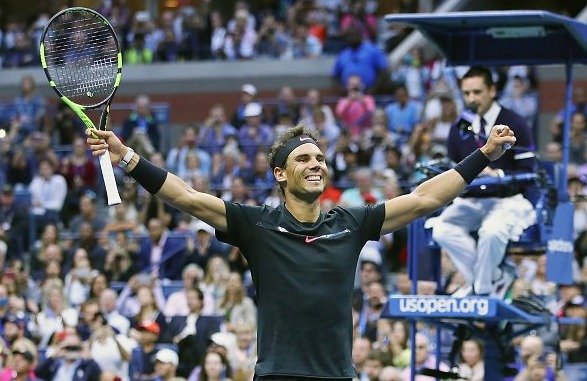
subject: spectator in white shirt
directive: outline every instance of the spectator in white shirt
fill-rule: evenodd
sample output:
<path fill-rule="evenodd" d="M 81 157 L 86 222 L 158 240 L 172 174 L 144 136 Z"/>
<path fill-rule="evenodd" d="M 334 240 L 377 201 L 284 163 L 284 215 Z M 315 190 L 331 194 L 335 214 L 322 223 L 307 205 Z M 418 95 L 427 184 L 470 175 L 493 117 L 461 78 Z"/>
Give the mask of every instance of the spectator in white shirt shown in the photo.
<path fill-rule="evenodd" d="M 131 349 L 124 346 L 115 333 L 109 325 L 104 325 L 97 328 L 90 338 L 90 351 L 91 357 L 100 367 L 103 372 L 111 372 L 117 376 L 120 381 L 129 381 L 129 364 Z"/>
<path fill-rule="evenodd" d="M 192 263 L 183 268 L 182 277 L 183 288 L 169 295 L 166 301 L 164 312 L 167 317 L 178 316 L 187 316 L 189 313 L 186 294 L 187 290 L 197 287 L 199 287 L 204 277 L 204 271 L 197 265 Z M 211 304 L 213 305 L 213 301 L 208 295 L 208 300 L 206 300 L 206 294 L 204 300 L 204 305 Z"/>
<path fill-rule="evenodd" d="M 32 213 L 34 214 L 38 230 L 41 230 L 46 224 L 51 223 L 55 224 L 59 222 L 59 214 L 64 204 L 65 198 L 67 194 L 67 182 L 63 176 L 55 173 L 55 168 L 51 160 L 45 158 L 40 160 L 39 165 L 39 172 L 33 179 L 29 186 L 32 198 Z"/>
<path fill-rule="evenodd" d="M 109 326 L 113 327 L 115 329 L 121 334 L 126 336 L 128 334 L 130 327 L 130 321 L 116 310 L 117 295 L 115 291 L 111 289 L 105 289 L 100 295 L 99 299 L 99 303 L 101 311 L 105 318 Z"/>
<path fill-rule="evenodd" d="M 235 24 L 234 29 L 229 28 L 228 34 L 225 40 L 224 52 L 227 59 L 232 60 L 253 58 L 256 54 L 255 47 L 257 40 L 257 34 L 254 29 L 248 26 L 249 13 L 245 10 L 240 10 L 235 13 Z"/>

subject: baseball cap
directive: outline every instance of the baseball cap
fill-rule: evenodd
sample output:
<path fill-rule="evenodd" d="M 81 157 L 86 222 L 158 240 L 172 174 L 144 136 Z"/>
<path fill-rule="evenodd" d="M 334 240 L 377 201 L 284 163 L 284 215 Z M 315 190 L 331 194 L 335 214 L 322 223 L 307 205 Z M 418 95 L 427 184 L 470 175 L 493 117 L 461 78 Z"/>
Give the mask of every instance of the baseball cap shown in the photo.
<path fill-rule="evenodd" d="M 140 330 L 144 330 L 151 333 L 158 335 L 159 335 L 160 331 L 160 328 L 157 322 L 151 321 L 144 321 L 138 325 L 138 329 Z"/>
<path fill-rule="evenodd" d="M 194 230 L 197 232 L 200 231 L 204 231 L 211 235 L 215 235 L 215 229 L 210 225 L 200 220 L 201 221 L 196 222 L 194 226 Z"/>
<path fill-rule="evenodd" d="M 227 332 L 217 332 L 213 334 L 212 334 L 210 338 L 210 342 L 215 344 L 219 346 L 225 347 L 226 349 L 230 349 L 235 347 L 236 345 L 236 337 L 234 334 Z"/>
<path fill-rule="evenodd" d="M 8 322 L 13 323 L 20 327 L 20 328 L 24 328 L 26 325 L 26 320 L 12 313 L 8 313 L 2 320 L 3 324 Z"/>
<path fill-rule="evenodd" d="M 173 366 L 177 366 L 179 362 L 178 354 L 174 351 L 168 348 L 164 348 L 162 349 L 161 349 L 156 353 L 155 360 L 164 363 L 169 363 L 175 365 Z"/>
<path fill-rule="evenodd" d="M 245 108 L 244 112 L 244 116 L 247 117 L 259 116 L 262 112 L 262 106 L 258 103 L 249 103 Z"/>
<path fill-rule="evenodd" d="M 246 93 L 252 96 L 254 96 L 257 94 L 257 90 L 255 86 L 251 84 L 245 84 L 241 87 L 241 91 Z"/>
<path fill-rule="evenodd" d="M 359 257 L 359 262 L 362 266 L 363 263 L 372 263 L 376 265 L 376 266 L 380 266 L 382 262 L 381 253 L 375 245 L 367 244 L 361 249 Z"/>

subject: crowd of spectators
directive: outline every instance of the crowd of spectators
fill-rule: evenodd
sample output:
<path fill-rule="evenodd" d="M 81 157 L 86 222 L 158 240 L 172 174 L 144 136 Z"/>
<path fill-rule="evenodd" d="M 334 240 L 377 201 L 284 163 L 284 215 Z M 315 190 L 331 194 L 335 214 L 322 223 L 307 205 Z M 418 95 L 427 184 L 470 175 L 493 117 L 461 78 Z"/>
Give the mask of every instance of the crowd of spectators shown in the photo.
<path fill-rule="evenodd" d="M 387 27 L 378 13 L 378 2 L 374 0 L 291 0 L 266 2 L 255 9 L 246 1 L 226 2 L 235 6 L 231 10 L 207 0 L 197 2 L 198 6 L 184 5 L 178 8 L 168 8 L 156 15 L 143 11 L 133 11 L 124 0 L 96 0 L 96 9 L 108 19 L 114 28 L 121 43 L 125 65 L 198 60 L 242 60 L 262 58 L 291 60 L 337 54 L 342 45 L 342 36 L 350 28 L 359 30 L 361 36 L 389 52 L 404 35 L 405 28 Z M 45 10 L 31 20 L 8 19 L 0 35 L 0 67 L 6 68 L 39 66 L 38 46 L 43 29 L 49 21 L 51 11 L 55 12 L 60 9 Z M 393 6 L 385 6 L 386 10 L 398 12 L 418 11 L 417 1 L 395 1 Z"/>
<path fill-rule="evenodd" d="M 186 216 L 146 192 L 119 168 L 115 169 L 123 203 L 106 208 L 97 162 L 86 151 L 83 125 L 65 105 L 51 113 L 45 99 L 36 92 L 33 78 L 22 77 L 21 93 L 10 103 L 0 144 L 0 266 L 2 273 L 0 288 L 0 379 L 70 379 L 74 374 L 89 380 L 169 380 L 179 377 L 191 380 L 252 380 L 256 356 L 256 303 L 248 268 L 238 249 L 218 241 L 211 226 Z M 391 73 L 377 41 L 377 21 L 367 16 L 359 29 L 352 15 L 340 18 L 321 11 L 309 12 L 291 29 L 307 2 L 297 0 L 284 19 L 270 15 L 260 19 L 252 16 L 245 2 L 238 2 L 233 19 L 224 25 L 221 15 L 203 8 L 162 14 L 156 26 L 148 13 L 130 14 L 121 1 L 113 1 L 102 9 L 124 40 L 127 62 L 160 61 L 207 58 L 233 59 L 264 55 L 285 58 L 327 50 L 311 20 L 329 20 L 321 37 L 330 36 L 331 25 L 349 29 L 337 52 L 332 73 L 346 93 L 335 99 L 324 99 L 318 89 L 295 89 L 285 85 L 270 99 L 260 99 L 254 83 L 242 83 L 239 105 L 231 109 L 220 102 L 210 108 L 207 119 L 185 126 L 177 143 L 163 152 L 160 126 L 147 95 L 137 96 L 133 110 L 122 125 L 112 127 L 127 144 L 156 164 L 174 172 L 195 189 L 239 203 L 277 205 L 281 200 L 267 158 L 268 146 L 289 126 L 302 122 L 320 134 L 319 142 L 331 170 L 331 179 L 320 201 L 324 212 L 336 206 L 374 204 L 403 193 L 429 175 L 416 165 L 445 158 L 447 133 L 463 108 L 457 84 L 462 68 L 449 68 L 440 60 L 425 64 L 420 49 L 413 49 Z M 406 230 L 399 230 L 365 246 L 360 254 L 353 304 L 354 323 L 353 358 L 360 380 L 410 380 L 410 350 L 416 350 L 416 368 L 436 367 L 435 327 L 419 324 L 415 343 L 410 343 L 407 322 L 380 318 L 388 295 L 411 294 L 411 282 L 406 273 Z M 579 86 L 574 95 L 569 192 L 575 202 L 576 258 L 572 285 L 558 286 L 546 279 L 546 256 L 510 256 L 518 275 L 510 297 L 529 295 L 540 297 L 554 315 L 586 318 L 585 283 L 587 279 L 587 204 L 583 195 L 587 182 L 586 133 L 586 97 Z M 587 337 L 584 325 L 571 327 L 533 332 L 512 342 L 511 366 L 520 371 L 516 380 L 545 379 L 582 379 L 586 369 Z M 531 67 L 494 68 L 501 103 L 524 117 L 537 129 L 537 80 Z M 443 337 L 441 369 L 457 364 L 461 377 L 483 381 L 483 344 L 475 340 L 464 341 L 456 364 L 449 364 L 451 337 Z M 418 294 L 427 295 L 456 289 L 464 279 L 443 255 L 444 291 L 427 282 L 418 282 Z M 550 126 L 551 139 L 544 152 L 545 159 L 561 161 L 561 115 L 556 115 Z M 393 85 L 393 98 L 373 95 L 385 80 Z M 352 1 L 353 6 L 373 10 L 371 1 Z M 18 36 L 14 31 L 4 31 L 4 40 Z M 293 37 L 305 39 L 305 44 L 293 44 Z M 556 364 L 562 358 L 563 370 Z"/>

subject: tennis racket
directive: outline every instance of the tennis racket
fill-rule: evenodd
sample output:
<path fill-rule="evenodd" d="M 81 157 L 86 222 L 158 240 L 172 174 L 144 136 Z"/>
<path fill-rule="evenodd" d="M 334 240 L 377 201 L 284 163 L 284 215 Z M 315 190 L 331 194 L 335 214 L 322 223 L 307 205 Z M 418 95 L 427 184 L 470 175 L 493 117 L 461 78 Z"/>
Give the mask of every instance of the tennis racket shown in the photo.
<path fill-rule="evenodd" d="M 107 20 L 97 12 L 88 8 L 74 7 L 60 11 L 51 18 L 42 35 L 40 43 L 40 53 L 41 63 L 50 85 L 64 103 L 70 107 L 91 131 L 97 128 L 84 111 L 103 107 L 98 128 L 102 130 L 105 128 L 112 100 L 121 80 L 122 58 L 119 43 L 114 30 Z M 107 152 L 99 156 L 99 162 L 106 190 L 108 204 L 113 205 L 121 203 L 109 154 Z"/>

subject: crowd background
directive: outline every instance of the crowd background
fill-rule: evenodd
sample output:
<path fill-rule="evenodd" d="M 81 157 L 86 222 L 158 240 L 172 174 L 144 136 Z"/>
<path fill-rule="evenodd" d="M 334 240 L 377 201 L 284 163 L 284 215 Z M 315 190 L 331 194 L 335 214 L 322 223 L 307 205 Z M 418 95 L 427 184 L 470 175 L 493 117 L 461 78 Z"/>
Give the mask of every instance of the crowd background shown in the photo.
<path fill-rule="evenodd" d="M 50 380 L 82 368 L 89 379 L 124 380 L 171 379 L 175 376 L 193 380 L 251 380 L 255 361 L 256 304 L 247 265 L 237 248 L 218 242 L 211 227 L 179 212 L 150 195 L 117 167 L 116 173 L 123 204 L 107 208 L 97 162 L 86 150 L 83 125 L 69 109 L 40 95 L 33 77 L 22 76 L 20 94 L 7 101 L 0 114 L 0 268 L 2 272 L 0 287 L 0 380 L 17 373 Z M 183 127 L 179 140 L 163 150 L 161 126 L 147 92 L 136 97 L 132 110 L 122 124 L 110 126 L 137 152 L 173 172 L 197 190 L 240 203 L 277 205 L 280 201 L 266 153 L 275 137 L 291 125 L 302 123 L 319 132 L 321 146 L 331 170 L 331 180 L 321 200 L 322 209 L 378 203 L 406 192 L 429 175 L 417 165 L 445 158 L 447 133 L 462 109 L 458 80 L 467 68 L 446 66 L 440 57 L 427 57 L 419 47 L 405 55 L 398 67 L 390 68 L 386 57 L 408 31 L 382 24 L 380 3 L 374 0 L 290 1 L 269 2 L 271 7 L 254 9 L 245 1 L 237 1 L 229 14 L 221 13 L 210 0 L 166 10 L 156 16 L 146 11 L 133 11 L 124 0 L 96 2 L 95 7 L 111 21 L 123 43 L 125 65 L 191 60 L 299 59 L 328 55 L 337 57 L 331 73 L 341 88 L 340 96 L 326 100 L 317 88 L 296 89 L 285 85 L 270 98 L 260 98 L 256 84 L 243 81 L 237 108 L 218 103 L 208 110 L 208 117 Z M 402 229 L 365 246 L 360 255 L 353 303 L 354 327 L 353 359 L 361 380 L 409 380 L 410 350 L 416 350 L 417 368 L 435 365 L 435 328 L 421 324 L 415 343 L 410 343 L 406 321 L 379 319 L 387 295 L 410 294 L 411 281 L 406 274 L 406 229 Z M 587 180 L 587 99 L 583 88 L 576 86 L 573 100 L 569 178 L 569 192 L 575 202 L 575 257 L 573 285 L 560 287 L 546 279 L 546 256 L 508 256 L 518 273 L 511 296 L 534 295 L 541 298 L 555 315 L 586 317 L 587 204 L 583 196 Z M 537 372 L 547 379 L 580 380 L 587 366 L 585 325 L 533 332 L 513 342 L 510 364 L 520 370 L 519 381 Z M 500 103 L 521 115 L 538 130 L 540 80 L 532 67 L 494 67 Z M 8 19 L 0 32 L 1 70 L 39 65 L 35 46 L 51 13 L 41 10 L 33 20 Z M 467 340 L 457 362 L 462 375 L 483 380 L 483 345 L 475 340 Z M 424 295 L 455 290 L 463 280 L 443 254 L 444 290 L 425 280 L 418 284 L 418 292 Z M 542 154 L 544 160 L 561 161 L 561 112 L 547 126 L 549 137 Z M 416 12 L 425 4 L 434 7 L 436 2 L 407 1 L 394 2 L 396 12 Z M 443 369 L 453 340 L 449 336 L 442 339 Z M 557 354 L 564 367 L 557 367 Z"/>

